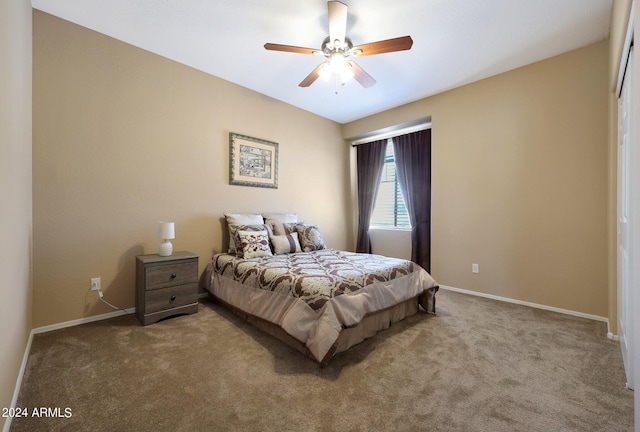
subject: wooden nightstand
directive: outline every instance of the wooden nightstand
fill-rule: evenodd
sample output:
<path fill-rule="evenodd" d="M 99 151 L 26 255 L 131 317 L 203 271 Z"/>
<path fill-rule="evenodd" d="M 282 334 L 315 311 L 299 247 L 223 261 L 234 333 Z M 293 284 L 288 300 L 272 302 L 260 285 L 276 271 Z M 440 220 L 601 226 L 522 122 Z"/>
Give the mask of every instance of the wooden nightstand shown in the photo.
<path fill-rule="evenodd" d="M 166 258 L 155 254 L 136 256 L 136 316 L 143 326 L 173 315 L 198 313 L 198 255 L 183 251 L 174 253 Z"/>

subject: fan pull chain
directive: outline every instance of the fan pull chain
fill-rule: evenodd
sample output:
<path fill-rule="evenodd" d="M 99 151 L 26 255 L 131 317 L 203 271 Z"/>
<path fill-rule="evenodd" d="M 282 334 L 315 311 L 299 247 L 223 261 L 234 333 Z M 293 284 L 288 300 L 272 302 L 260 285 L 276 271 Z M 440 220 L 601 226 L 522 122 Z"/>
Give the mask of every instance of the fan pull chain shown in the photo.
<path fill-rule="evenodd" d="M 346 82 L 340 82 L 342 81 L 340 76 L 338 75 L 340 74 L 334 74 L 335 78 L 335 91 L 334 91 L 336 95 L 339 94 L 339 87 L 342 87 L 346 85 Z"/>

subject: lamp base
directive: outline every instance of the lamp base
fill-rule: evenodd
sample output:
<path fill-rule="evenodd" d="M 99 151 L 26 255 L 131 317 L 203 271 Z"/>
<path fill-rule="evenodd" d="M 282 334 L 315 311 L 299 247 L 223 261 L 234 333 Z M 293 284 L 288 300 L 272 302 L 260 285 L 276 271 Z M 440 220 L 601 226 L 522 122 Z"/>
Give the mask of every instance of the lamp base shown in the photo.
<path fill-rule="evenodd" d="M 162 257 L 170 256 L 172 255 L 173 247 L 172 243 L 168 240 L 165 240 L 160 244 L 159 249 L 159 256 L 164 256 Z"/>

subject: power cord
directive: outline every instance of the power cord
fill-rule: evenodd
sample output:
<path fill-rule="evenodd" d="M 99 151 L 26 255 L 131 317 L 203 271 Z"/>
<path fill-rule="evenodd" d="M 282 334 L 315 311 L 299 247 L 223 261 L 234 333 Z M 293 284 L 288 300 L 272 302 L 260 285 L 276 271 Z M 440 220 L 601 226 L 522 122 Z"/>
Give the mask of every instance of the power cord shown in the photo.
<path fill-rule="evenodd" d="M 103 298 L 104 296 L 103 291 L 102 293 L 101 289 L 97 289 L 98 294 L 101 301 L 109 306 L 114 309 L 117 310 L 124 312 L 126 314 L 133 314 L 129 312 L 110 303 Z"/>

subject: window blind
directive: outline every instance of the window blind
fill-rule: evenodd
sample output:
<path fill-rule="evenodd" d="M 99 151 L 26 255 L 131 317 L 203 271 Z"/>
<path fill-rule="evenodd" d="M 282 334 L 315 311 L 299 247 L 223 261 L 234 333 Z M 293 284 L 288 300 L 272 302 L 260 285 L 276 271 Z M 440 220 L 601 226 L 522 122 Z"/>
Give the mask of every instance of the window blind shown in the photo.
<path fill-rule="evenodd" d="M 370 225 L 374 227 L 403 227 L 410 228 L 410 223 L 405 204 L 397 177 L 396 170 L 395 159 L 392 140 L 390 138 L 387 142 L 385 161 L 375 205 Z"/>

